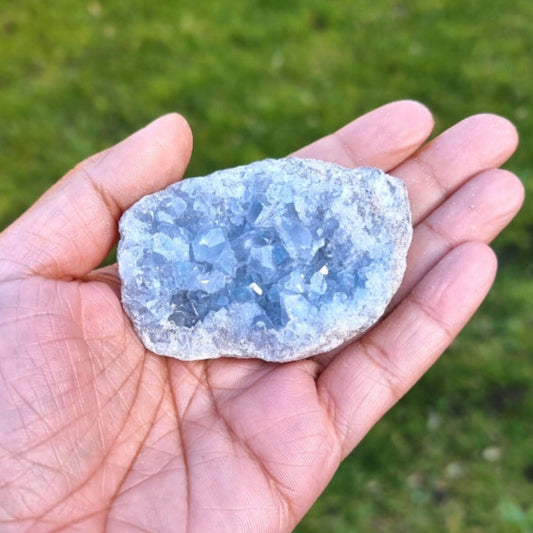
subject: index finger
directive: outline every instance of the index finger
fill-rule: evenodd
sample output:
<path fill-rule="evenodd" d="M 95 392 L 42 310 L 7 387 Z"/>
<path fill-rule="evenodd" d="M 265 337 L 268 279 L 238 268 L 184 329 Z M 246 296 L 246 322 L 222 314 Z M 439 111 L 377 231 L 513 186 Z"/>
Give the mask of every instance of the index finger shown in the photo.
<path fill-rule="evenodd" d="M 360 166 L 372 166 L 387 170 L 399 164 L 416 151 L 431 133 L 434 124 L 432 115 L 426 107 L 416 101 L 406 100 L 391 103 L 378 108 L 356 119 L 335 132 L 326 136 L 299 150 L 292 155 L 300 157 L 307 157 L 336 163 L 349 168 Z"/>

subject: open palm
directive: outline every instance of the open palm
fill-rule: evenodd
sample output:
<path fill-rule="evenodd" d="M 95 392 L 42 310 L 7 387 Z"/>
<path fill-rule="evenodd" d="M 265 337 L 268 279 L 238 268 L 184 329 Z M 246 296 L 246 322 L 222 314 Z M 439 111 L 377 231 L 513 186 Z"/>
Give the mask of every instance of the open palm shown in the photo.
<path fill-rule="evenodd" d="M 143 195 L 162 188 L 181 177 L 189 159 L 192 141 L 186 121 L 176 115 L 165 116 L 116 146 L 81 163 L 45 194 L 28 212 L 0 235 L 0 527 L 4 531 L 198 531 L 289 531 L 300 520 L 324 488 L 341 462 L 377 420 L 403 395 L 446 348 L 479 305 L 492 283 L 497 263 L 487 243 L 497 235 L 519 209 L 523 194 L 519 180 L 509 172 L 496 169 L 512 154 L 517 142 L 515 130 L 506 120 L 489 114 L 468 118 L 422 147 L 433 126 L 431 114 L 420 104 L 406 101 L 385 105 L 298 152 L 302 156 L 333 161 L 349 167 L 365 164 L 380 167 L 405 180 L 409 191 L 415 229 L 406 276 L 386 318 L 362 338 L 338 352 L 287 364 L 231 359 L 185 363 L 146 352 L 121 308 L 116 267 L 94 270 L 117 240 L 117 221 L 123 211 Z"/>

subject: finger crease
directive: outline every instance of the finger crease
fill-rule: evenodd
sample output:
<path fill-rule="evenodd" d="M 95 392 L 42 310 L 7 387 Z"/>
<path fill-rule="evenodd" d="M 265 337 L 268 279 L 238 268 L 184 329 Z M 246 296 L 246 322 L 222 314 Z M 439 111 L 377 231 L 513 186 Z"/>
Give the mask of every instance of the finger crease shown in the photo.
<path fill-rule="evenodd" d="M 403 395 L 399 386 L 403 380 L 399 372 L 397 372 L 393 357 L 389 352 L 369 337 L 365 337 L 359 340 L 358 344 L 361 348 L 365 356 L 370 360 L 372 364 L 380 370 L 394 399 L 398 401 Z"/>
<path fill-rule="evenodd" d="M 459 242 L 438 226 L 434 224 L 428 220 L 425 220 L 421 225 L 425 226 L 433 233 L 444 241 L 448 247 L 448 249 L 455 247 Z"/>
<path fill-rule="evenodd" d="M 87 181 L 104 204 L 107 210 L 116 221 L 124 209 L 117 201 L 98 181 L 87 169 L 85 166 L 80 166 L 78 169 L 85 177 Z"/>
<path fill-rule="evenodd" d="M 426 178 L 429 178 L 436 186 L 441 196 L 445 198 L 449 195 L 449 191 L 443 185 L 438 178 L 438 173 L 434 167 L 429 163 L 427 159 L 420 157 L 413 156 L 411 160 L 418 168 Z"/>
<path fill-rule="evenodd" d="M 412 292 L 405 298 L 410 301 L 428 318 L 437 325 L 437 327 L 443 331 L 447 338 L 450 342 L 455 338 L 455 334 L 452 331 L 452 327 L 444 322 L 438 313 L 431 307 L 425 303 L 424 299 L 418 296 L 413 292 Z"/>
<path fill-rule="evenodd" d="M 343 141 L 341 134 L 339 132 L 335 132 L 329 135 L 343 152 L 351 163 L 352 165 L 356 165 L 360 163 L 360 158 L 356 154 L 349 144 Z"/>

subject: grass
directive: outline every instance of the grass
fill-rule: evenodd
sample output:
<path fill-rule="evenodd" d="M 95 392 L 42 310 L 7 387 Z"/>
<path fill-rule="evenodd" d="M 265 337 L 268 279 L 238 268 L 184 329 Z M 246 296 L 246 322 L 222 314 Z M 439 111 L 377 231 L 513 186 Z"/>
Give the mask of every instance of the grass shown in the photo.
<path fill-rule="evenodd" d="M 469 114 L 488 111 L 505 115 L 516 123 L 522 138 L 521 148 L 507 166 L 522 177 L 530 195 L 533 191 L 533 168 L 530 148 L 533 142 L 532 90 L 533 84 L 533 2 L 523 0 L 482 2 L 471 0 L 357 1 L 348 0 L 194 1 L 81 2 L 56 0 L 45 7 L 39 0 L 6 1 L 0 7 L 0 169 L 0 228 L 8 224 L 77 161 L 121 139 L 159 114 L 175 110 L 187 116 L 195 133 L 195 151 L 188 174 L 194 175 L 268 156 L 282 156 L 376 106 L 398 98 L 419 98 L 435 112 L 438 132 Z M 530 359 L 533 352 L 533 209 L 527 203 L 519 217 L 494 245 L 501 261 L 497 283 L 484 306 L 444 357 L 373 431 L 342 466 L 332 483 L 298 528 L 299 533 L 368 531 L 533 532 L 533 366 Z"/>

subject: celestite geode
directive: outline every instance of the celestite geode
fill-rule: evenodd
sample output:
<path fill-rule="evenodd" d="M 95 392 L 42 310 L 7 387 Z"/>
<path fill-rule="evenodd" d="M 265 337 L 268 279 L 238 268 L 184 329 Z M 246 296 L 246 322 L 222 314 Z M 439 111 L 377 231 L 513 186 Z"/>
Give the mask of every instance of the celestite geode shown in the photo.
<path fill-rule="evenodd" d="M 119 225 L 121 236 L 118 251 L 123 306 L 145 346 L 153 352 L 186 360 L 206 359 L 226 356 L 259 358 L 269 361 L 285 362 L 311 356 L 334 348 L 363 332 L 377 321 L 401 283 L 412 233 L 410 212 L 406 190 L 402 181 L 374 168 L 347 169 L 334 164 L 309 159 L 287 158 L 278 160 L 268 159 L 232 169 L 222 170 L 205 177 L 187 179 L 141 199 L 123 214 Z"/>

